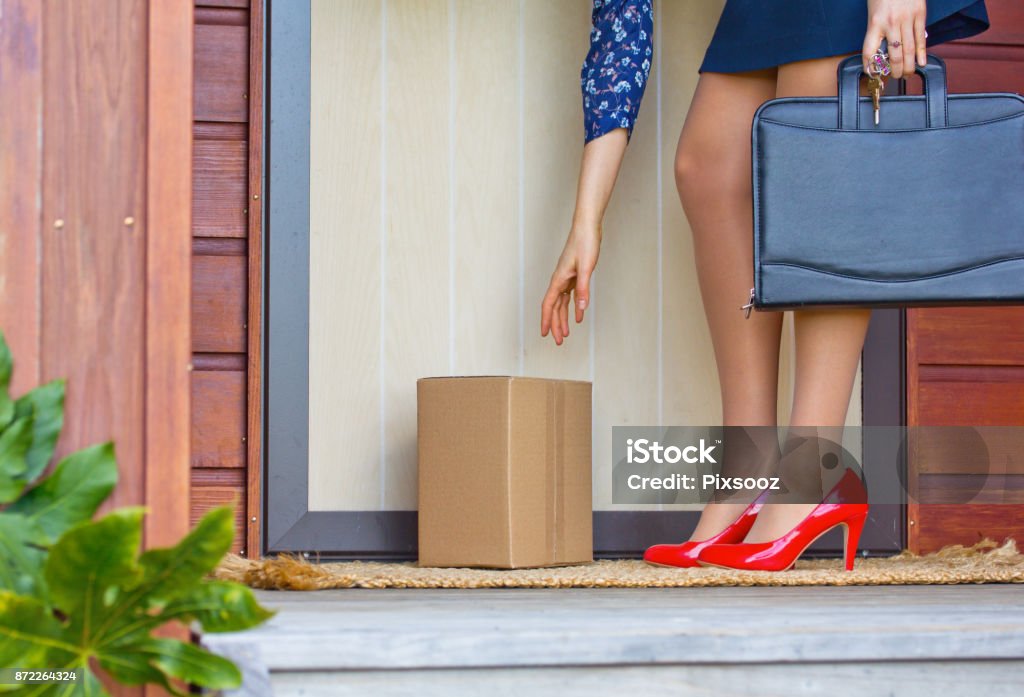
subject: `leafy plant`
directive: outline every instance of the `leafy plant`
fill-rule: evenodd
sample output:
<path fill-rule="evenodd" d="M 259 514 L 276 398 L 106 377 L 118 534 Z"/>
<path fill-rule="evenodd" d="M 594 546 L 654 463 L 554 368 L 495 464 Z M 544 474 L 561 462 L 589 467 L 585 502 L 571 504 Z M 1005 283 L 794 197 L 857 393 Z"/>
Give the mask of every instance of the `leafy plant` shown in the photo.
<path fill-rule="evenodd" d="M 170 622 L 198 622 L 204 632 L 240 631 L 261 623 L 274 614 L 260 606 L 248 586 L 206 578 L 230 548 L 233 536 L 232 508 L 223 506 L 207 513 L 177 546 L 141 551 L 143 508 L 122 508 L 94 521 L 92 516 L 117 484 L 117 467 L 112 443 L 89 447 L 63 458 L 48 476 L 39 478 L 52 458 L 63 422 L 64 382 L 56 380 L 12 401 L 8 390 L 13 364 L 8 346 L 0 334 L 0 668 L 60 670 L 81 669 L 82 678 L 76 683 L 0 685 L 0 693 L 23 695 L 106 695 L 92 668 L 96 663 L 118 681 L 129 686 L 155 682 L 174 694 L 185 694 L 171 680 L 175 679 L 209 688 L 237 688 L 242 675 L 232 662 L 195 645 L 170 638 L 152 636 L 153 630 Z"/>

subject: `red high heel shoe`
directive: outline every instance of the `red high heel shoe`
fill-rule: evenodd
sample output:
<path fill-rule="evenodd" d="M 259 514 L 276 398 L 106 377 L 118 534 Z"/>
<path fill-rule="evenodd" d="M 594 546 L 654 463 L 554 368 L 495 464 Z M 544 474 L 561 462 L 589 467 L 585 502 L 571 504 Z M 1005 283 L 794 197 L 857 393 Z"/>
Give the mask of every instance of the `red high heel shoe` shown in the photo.
<path fill-rule="evenodd" d="M 649 564 L 657 566 L 689 568 L 698 566 L 697 557 L 701 550 L 712 544 L 728 544 L 741 542 L 751 528 L 769 492 L 766 490 L 757 497 L 732 524 L 716 535 L 701 541 L 689 541 L 677 544 L 659 544 L 651 546 L 645 551 L 643 560 Z"/>
<path fill-rule="evenodd" d="M 718 544 L 705 546 L 699 553 L 698 561 L 699 565 L 734 569 L 778 571 L 789 569 L 809 546 L 824 533 L 838 525 L 843 525 L 845 529 L 844 547 L 845 567 L 848 572 L 853 569 L 859 538 L 868 512 L 867 493 L 859 477 L 848 468 L 840 480 L 811 513 L 788 533 L 773 541 L 756 543 Z"/>

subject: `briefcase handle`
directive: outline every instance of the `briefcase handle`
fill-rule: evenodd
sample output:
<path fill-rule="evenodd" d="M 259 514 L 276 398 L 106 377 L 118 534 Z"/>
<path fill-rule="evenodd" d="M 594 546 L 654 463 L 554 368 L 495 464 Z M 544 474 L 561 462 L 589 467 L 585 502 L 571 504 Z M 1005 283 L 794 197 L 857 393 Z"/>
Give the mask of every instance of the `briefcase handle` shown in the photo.
<path fill-rule="evenodd" d="M 839 66 L 838 73 L 839 129 L 852 130 L 861 129 L 859 104 L 860 92 L 860 81 L 864 74 L 861 55 L 857 54 L 842 61 Z M 926 66 L 916 66 L 916 72 L 923 77 L 927 112 L 927 128 L 947 127 L 947 96 L 946 67 L 944 61 L 936 56 L 929 54 Z"/>

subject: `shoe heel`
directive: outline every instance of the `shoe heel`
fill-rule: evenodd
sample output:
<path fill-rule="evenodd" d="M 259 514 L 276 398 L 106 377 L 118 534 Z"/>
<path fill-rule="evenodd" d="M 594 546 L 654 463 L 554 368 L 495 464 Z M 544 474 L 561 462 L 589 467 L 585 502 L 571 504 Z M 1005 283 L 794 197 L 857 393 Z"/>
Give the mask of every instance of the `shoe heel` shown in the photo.
<path fill-rule="evenodd" d="M 854 561 L 856 557 L 858 548 L 858 544 L 867 516 L 867 511 L 855 516 L 846 521 L 844 525 L 845 529 L 844 549 L 845 565 L 846 571 L 852 571 L 854 567 Z"/>

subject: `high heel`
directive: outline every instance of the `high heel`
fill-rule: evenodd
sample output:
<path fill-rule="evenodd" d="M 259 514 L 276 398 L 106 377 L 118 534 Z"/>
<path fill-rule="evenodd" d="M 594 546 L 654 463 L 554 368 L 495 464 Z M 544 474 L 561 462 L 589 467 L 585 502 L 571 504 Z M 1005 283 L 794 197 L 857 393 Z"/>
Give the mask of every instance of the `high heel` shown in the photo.
<path fill-rule="evenodd" d="M 734 569 L 779 571 L 791 568 L 807 548 L 824 533 L 839 525 L 845 526 L 844 555 L 846 571 L 852 571 L 860 537 L 868 513 L 867 493 L 859 477 L 848 468 L 839 481 L 809 515 L 786 534 L 774 541 L 755 543 L 718 543 L 704 546 L 699 552 L 697 560 L 699 565 Z"/>
<path fill-rule="evenodd" d="M 713 544 L 730 544 L 742 541 L 753 525 L 757 515 L 770 492 L 766 490 L 750 503 L 735 521 L 718 534 L 701 541 L 689 541 L 677 544 L 659 544 L 651 546 L 645 551 L 643 560 L 650 565 L 687 568 L 699 566 L 697 556 L 703 548 Z"/>

